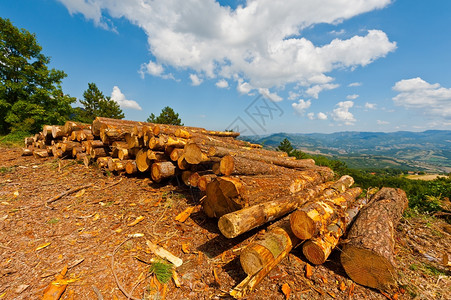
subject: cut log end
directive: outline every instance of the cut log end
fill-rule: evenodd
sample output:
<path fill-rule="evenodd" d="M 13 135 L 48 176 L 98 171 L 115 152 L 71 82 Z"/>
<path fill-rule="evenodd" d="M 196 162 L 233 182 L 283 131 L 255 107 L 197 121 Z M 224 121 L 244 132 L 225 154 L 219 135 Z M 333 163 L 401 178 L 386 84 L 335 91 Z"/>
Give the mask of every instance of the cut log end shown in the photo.
<path fill-rule="evenodd" d="M 267 265 L 269 261 L 274 260 L 274 256 L 269 249 L 265 247 L 258 244 L 253 244 L 243 250 L 240 256 L 240 262 L 243 269 L 245 273 L 249 275 L 253 275 L 262 269 L 266 265 Z"/>
<path fill-rule="evenodd" d="M 385 258 L 380 255 L 369 250 L 350 246 L 345 246 L 341 255 L 341 262 L 346 272 L 356 283 L 373 288 L 384 290 L 387 290 L 396 285 L 396 273 L 392 264 Z"/>
<path fill-rule="evenodd" d="M 299 238 L 304 240 L 312 238 L 315 232 L 315 228 L 316 228 L 314 221 L 310 218 L 306 212 L 299 210 L 294 212 L 293 212 L 290 217 L 291 228 L 294 234 Z"/>
<path fill-rule="evenodd" d="M 310 241 L 308 241 L 303 244 L 303 246 L 302 250 L 305 257 L 312 263 L 317 265 L 322 264 L 326 261 L 327 257 L 326 257 L 324 249 L 322 249 L 319 245 L 314 243 Z"/>
<path fill-rule="evenodd" d="M 233 238 L 239 235 L 239 231 L 238 233 L 235 225 L 236 223 L 233 219 L 232 221 L 233 216 L 229 214 L 228 214 L 219 218 L 218 222 L 218 226 L 222 234 L 227 238 Z"/>

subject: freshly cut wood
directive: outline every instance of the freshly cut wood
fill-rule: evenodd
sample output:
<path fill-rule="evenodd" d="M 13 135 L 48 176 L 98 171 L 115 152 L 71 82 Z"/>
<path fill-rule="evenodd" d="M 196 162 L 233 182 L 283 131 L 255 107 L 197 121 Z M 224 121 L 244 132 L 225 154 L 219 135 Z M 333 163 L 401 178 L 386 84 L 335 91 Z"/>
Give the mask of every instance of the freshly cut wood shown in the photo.
<path fill-rule="evenodd" d="M 136 164 L 137 163 L 133 160 L 128 160 L 130 161 L 127 161 L 125 168 L 126 173 L 131 175 L 132 174 L 136 174 L 138 171 Z"/>
<path fill-rule="evenodd" d="M 186 170 L 190 168 L 190 164 L 185 160 L 184 153 L 182 156 L 181 155 L 177 161 L 177 165 L 180 170 Z"/>
<path fill-rule="evenodd" d="M 220 173 L 227 176 L 234 175 L 257 175 L 280 174 L 285 174 L 291 172 L 293 170 L 282 166 L 276 165 L 262 161 L 254 160 L 236 156 L 227 155 L 222 157 L 220 161 Z M 312 168 L 314 162 L 310 161 L 308 162 L 312 164 Z"/>
<path fill-rule="evenodd" d="M 207 197 L 203 203 L 203 208 L 209 217 L 219 217 L 237 210 L 285 196 L 291 196 L 295 193 L 311 186 L 319 184 L 325 181 L 329 181 L 333 177 L 333 173 L 331 169 L 326 170 L 322 173 L 311 170 L 297 171 L 295 175 L 267 175 L 251 176 L 229 177 L 225 176 L 216 178 L 207 185 Z"/>
<path fill-rule="evenodd" d="M 33 150 L 28 148 L 22 148 L 22 156 L 32 156 L 33 154 Z"/>
<path fill-rule="evenodd" d="M 52 125 L 44 125 L 43 127 L 42 134 L 45 139 L 49 139 L 53 138 L 52 133 Z"/>
<path fill-rule="evenodd" d="M 117 125 L 115 126 L 127 125 L 132 131 L 134 126 L 143 126 L 149 124 L 147 123 L 128 120 L 116 119 L 101 117 L 96 117 L 96 118 L 92 123 L 92 125 L 91 129 L 94 136 L 100 136 L 101 129 L 102 125 Z"/>
<path fill-rule="evenodd" d="M 116 162 L 121 161 L 117 158 L 113 158 L 109 157 L 108 162 L 108 170 L 112 172 L 115 171 L 116 167 Z"/>
<path fill-rule="evenodd" d="M 176 168 L 174 164 L 172 162 L 166 161 L 164 162 L 156 162 L 152 164 L 151 171 L 151 176 L 153 181 L 158 182 L 159 182 L 164 179 L 171 177 L 175 175 Z"/>
<path fill-rule="evenodd" d="M 166 161 L 167 159 L 167 158 L 164 152 L 149 150 L 147 150 L 147 156 L 149 160 L 156 161 Z"/>
<path fill-rule="evenodd" d="M 189 186 L 193 187 L 197 187 L 199 182 L 199 180 L 201 176 L 199 173 L 200 172 L 193 172 L 189 171 L 190 173 L 190 175 L 187 181 Z"/>
<path fill-rule="evenodd" d="M 329 196 L 340 193 L 350 187 L 354 182 L 351 176 L 345 175 L 335 182 L 328 182 L 316 185 L 291 195 L 282 197 L 259 204 L 251 206 L 226 214 L 219 218 L 218 226 L 222 234 L 228 238 L 233 238 L 250 230 L 281 217 L 295 210 L 303 204 L 319 197 Z"/>
<path fill-rule="evenodd" d="M 24 139 L 25 145 L 25 147 L 32 146 L 34 144 L 34 140 L 33 137 L 27 137 Z"/>
<path fill-rule="evenodd" d="M 100 134 L 100 138 L 104 144 L 111 144 L 116 141 L 125 141 L 125 135 L 133 130 L 133 125 L 123 124 L 103 124 L 101 125 Z"/>
<path fill-rule="evenodd" d="M 53 139 L 59 139 L 63 137 L 64 136 L 66 136 L 64 130 L 64 126 L 54 125 L 52 127 L 52 135 Z"/>
<path fill-rule="evenodd" d="M 65 141 L 67 142 L 62 142 L 60 146 L 61 150 L 65 153 L 69 153 L 68 152 L 72 153 L 72 149 L 77 147 L 81 147 L 81 144 L 79 142 L 69 141 Z"/>
<path fill-rule="evenodd" d="M 87 166 L 87 168 L 92 164 L 93 160 L 92 157 L 88 154 L 87 155 L 83 157 L 83 162 L 86 168 Z"/>
<path fill-rule="evenodd" d="M 114 161 L 114 171 L 119 172 L 125 171 L 126 169 L 127 163 L 133 160 L 126 160 L 128 161 L 117 159 L 119 160 Z"/>
<path fill-rule="evenodd" d="M 359 196 L 362 191 L 361 188 L 356 187 L 348 190 L 334 197 L 308 202 L 291 214 L 290 219 L 292 231 L 299 239 L 309 239 L 324 231 L 329 224 L 343 215 L 348 207 L 354 203 L 356 198 Z"/>
<path fill-rule="evenodd" d="M 87 155 L 86 153 L 82 152 L 78 152 L 75 157 L 76 160 L 79 161 L 83 161 L 84 163 L 85 158 Z"/>
<path fill-rule="evenodd" d="M 70 121 L 66 121 L 64 126 L 63 129 L 65 134 L 70 136 L 73 131 L 88 130 L 90 133 L 91 129 L 91 124 L 82 123 Z"/>
<path fill-rule="evenodd" d="M 205 153 L 200 146 L 194 143 L 188 143 L 184 148 L 184 154 L 183 154 L 186 161 L 190 164 L 198 164 L 209 160 L 207 153 Z"/>
<path fill-rule="evenodd" d="M 84 152 L 82 147 L 80 146 L 76 147 L 75 146 L 72 150 L 72 157 L 76 157 L 78 153 L 80 153 Z"/>
<path fill-rule="evenodd" d="M 148 157 L 147 151 L 146 149 L 142 149 L 137 152 L 135 161 L 136 163 L 137 168 L 140 172 L 144 172 L 148 170 L 150 167 L 152 162 Z"/>
<path fill-rule="evenodd" d="M 164 146 L 165 147 L 183 148 L 187 143 L 188 141 L 189 140 L 177 137 L 176 137 L 164 135 L 160 135 L 159 138 L 159 144 Z"/>
<path fill-rule="evenodd" d="M 215 174 L 207 174 L 200 176 L 200 177 L 198 181 L 198 185 L 197 186 L 200 190 L 205 192 L 207 188 L 207 185 L 217 177 Z"/>
<path fill-rule="evenodd" d="M 269 164 L 273 164 L 279 166 L 290 168 L 302 169 L 311 168 L 315 166 L 315 161 L 312 159 L 302 159 L 298 160 L 285 157 L 262 155 L 255 151 L 231 149 L 222 147 L 216 147 L 214 148 L 210 148 L 209 154 L 220 157 L 228 156 L 235 156 L 245 158 L 249 160 L 252 160 L 261 162 L 265 162 Z"/>
<path fill-rule="evenodd" d="M 72 140 L 76 140 L 80 142 L 82 141 L 89 140 L 93 140 L 94 138 L 94 137 L 91 132 L 91 130 L 86 129 L 82 130 L 72 131 L 71 138 L 72 136 Z"/>
<path fill-rule="evenodd" d="M 282 220 L 273 224 L 263 236 L 246 247 L 240 254 L 240 262 L 242 267 L 246 274 L 251 275 L 255 274 L 269 265 L 272 265 L 275 260 L 278 264 L 292 249 L 296 245 L 301 241 L 292 233 L 288 217 Z"/>
<path fill-rule="evenodd" d="M 170 155 L 170 159 L 173 161 L 177 161 L 179 157 L 183 154 L 184 150 L 179 148 L 175 148 L 171 151 Z"/>
<path fill-rule="evenodd" d="M 99 157 L 104 157 L 108 156 L 108 152 L 109 153 L 107 149 L 103 147 L 98 147 L 100 148 L 92 148 L 89 154 L 94 159 L 98 158 Z"/>
<path fill-rule="evenodd" d="M 143 139 L 138 136 L 131 133 L 126 133 L 125 135 L 125 139 L 127 146 L 127 148 L 143 147 L 144 145 Z"/>
<path fill-rule="evenodd" d="M 351 207 L 347 209 L 344 215 L 334 222 L 329 225 L 325 231 L 318 236 L 312 238 L 304 243 L 302 249 L 304 256 L 312 263 L 317 265 L 322 264 L 327 260 L 332 251 L 338 244 L 340 239 L 346 231 L 346 229 L 351 223 L 357 215 L 361 208 L 368 203 L 368 197 L 362 197 L 355 202 Z"/>
<path fill-rule="evenodd" d="M 193 172 L 189 170 L 186 170 L 182 172 L 181 178 L 185 185 L 190 186 L 190 182 L 189 179 Z"/>
<path fill-rule="evenodd" d="M 129 153 L 129 149 L 120 148 L 116 148 L 117 153 L 117 157 L 121 160 L 127 160 L 131 158 L 131 155 Z"/>
<path fill-rule="evenodd" d="M 357 218 L 349 231 L 341 256 L 341 262 L 346 272 L 351 279 L 357 283 L 366 286 L 382 290 L 388 290 L 396 286 L 397 278 L 397 273 L 395 269 L 394 253 L 394 240 L 395 228 L 408 204 L 408 200 L 404 190 L 384 187 L 374 195 L 367 206 L 362 208 Z"/>
<path fill-rule="evenodd" d="M 42 150 L 36 149 L 34 150 L 33 151 L 33 156 L 36 158 L 45 158 L 49 156 L 49 154 L 47 150 Z"/>
<path fill-rule="evenodd" d="M 85 147 L 85 151 L 88 153 L 91 153 L 91 149 L 96 148 L 101 148 L 105 147 L 105 145 L 102 141 L 98 140 L 91 140 L 84 143 Z"/>

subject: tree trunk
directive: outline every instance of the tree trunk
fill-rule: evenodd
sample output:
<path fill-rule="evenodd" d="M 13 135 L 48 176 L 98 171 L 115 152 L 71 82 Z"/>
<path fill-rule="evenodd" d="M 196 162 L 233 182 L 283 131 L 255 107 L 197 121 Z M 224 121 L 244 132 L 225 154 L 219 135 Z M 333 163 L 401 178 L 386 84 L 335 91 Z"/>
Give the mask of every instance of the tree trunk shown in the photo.
<path fill-rule="evenodd" d="M 107 168 L 108 166 L 108 164 L 110 157 L 105 156 L 103 157 L 98 157 L 96 160 L 97 164 L 99 167 L 100 168 Z M 96 158 L 92 157 L 90 158 L 94 159 Z"/>
<path fill-rule="evenodd" d="M 319 197 L 323 197 L 327 195 L 337 194 L 349 188 L 354 182 L 352 177 L 345 175 L 335 182 L 328 182 L 321 184 L 315 185 L 310 188 L 300 191 L 292 195 L 286 196 L 273 200 L 252 206 L 244 208 L 240 210 L 223 215 L 218 222 L 218 226 L 222 234 L 228 238 L 233 238 L 252 229 L 281 217 L 293 211 L 305 203 Z"/>
<path fill-rule="evenodd" d="M 244 158 L 250 160 L 272 164 L 288 168 L 303 169 L 313 168 L 315 165 L 314 159 L 304 159 L 298 160 L 287 157 L 283 157 L 272 155 L 263 155 L 258 152 L 259 149 L 251 150 L 231 149 L 220 147 L 216 147 L 214 148 L 210 148 L 209 155 L 214 156 L 223 157 L 228 155 L 231 156 Z M 278 152 L 272 151 L 276 153 Z"/>
<path fill-rule="evenodd" d="M 200 177 L 198 181 L 198 185 L 197 186 L 200 190 L 205 192 L 207 188 L 207 185 L 217 177 L 215 174 L 207 174 L 200 176 Z"/>
<path fill-rule="evenodd" d="M 148 157 L 147 151 L 146 149 L 142 149 L 138 151 L 136 155 L 136 160 L 135 158 L 137 168 L 140 172 L 144 172 L 148 170 L 149 169 L 151 165 L 151 161 Z"/>
<path fill-rule="evenodd" d="M 177 161 L 179 157 L 183 154 L 184 150 L 179 148 L 175 148 L 171 151 L 170 155 L 170 159 L 173 161 Z"/>
<path fill-rule="evenodd" d="M 62 126 L 57 125 L 53 125 L 52 128 L 52 135 L 53 139 L 59 139 L 63 137 L 64 136 L 66 136 L 64 132 L 64 127 Z"/>
<path fill-rule="evenodd" d="M 343 215 L 346 210 L 355 200 L 361 193 L 361 188 L 353 188 L 344 192 L 337 196 L 329 198 L 315 200 L 307 203 L 291 214 L 290 219 L 292 231 L 299 239 L 309 239 L 324 231 L 328 225 L 339 217 Z"/>
<path fill-rule="evenodd" d="M 330 180 L 334 173 L 330 170 L 324 174 L 312 170 L 298 171 L 295 176 L 281 175 L 248 176 L 232 177 L 219 177 L 208 184 L 206 191 L 208 196 L 203 203 L 204 210 L 209 217 L 220 217 L 228 213 L 250 206 L 285 196 L 291 196 L 295 193 L 305 188 Z"/>
<path fill-rule="evenodd" d="M 156 162 L 152 164 L 151 171 L 151 176 L 153 181 L 158 182 L 159 182 L 164 179 L 171 177 L 175 175 L 176 168 L 174 164 L 172 162 L 166 161 L 164 162 Z"/>
<path fill-rule="evenodd" d="M 132 174 L 136 174 L 138 171 L 136 164 L 137 163 L 133 160 L 128 160 L 130 161 L 127 161 L 125 168 L 126 173 L 131 175 Z"/>
<path fill-rule="evenodd" d="M 373 196 L 367 206 L 361 210 L 359 215 L 349 231 L 341 256 L 341 262 L 346 272 L 351 279 L 359 284 L 373 288 L 384 290 L 389 290 L 396 285 L 397 273 L 395 269 L 394 254 L 394 234 L 395 228 L 408 204 L 408 200 L 404 191 L 400 189 L 388 188 L 383 188 Z"/>
<path fill-rule="evenodd" d="M 108 156 L 108 151 L 107 149 L 103 147 L 98 147 L 100 148 L 92 148 L 89 154 L 94 159 L 101 157 L 105 157 Z"/>
<path fill-rule="evenodd" d="M 356 200 L 352 207 L 347 209 L 344 215 L 334 222 L 329 225 L 325 231 L 318 236 L 312 238 L 304 243 L 302 249 L 304 255 L 310 262 L 317 265 L 322 264 L 326 261 L 332 251 L 338 244 L 340 239 L 346 231 L 346 229 L 351 223 L 357 215 L 360 209 L 368 203 L 368 199 L 365 197 Z"/>

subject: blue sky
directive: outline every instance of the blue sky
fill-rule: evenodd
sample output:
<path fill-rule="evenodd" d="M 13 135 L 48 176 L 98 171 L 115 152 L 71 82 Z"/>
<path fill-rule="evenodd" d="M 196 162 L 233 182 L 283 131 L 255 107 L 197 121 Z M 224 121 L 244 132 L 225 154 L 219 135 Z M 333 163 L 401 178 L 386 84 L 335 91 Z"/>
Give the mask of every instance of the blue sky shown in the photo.
<path fill-rule="evenodd" d="M 89 82 L 94 82 L 102 91 L 120 104 L 128 119 L 144 121 L 151 113 L 158 114 L 164 106 L 170 106 L 179 113 L 185 125 L 199 126 L 215 130 L 234 129 L 246 134 L 266 134 L 280 132 L 395 131 L 406 130 L 451 129 L 451 1 L 329 0 L 242 1 L 100 0 L 2 0 L 0 4 L 0 17 L 9 18 L 14 25 L 36 34 L 45 55 L 51 56 L 51 67 L 65 71 L 68 75 L 63 82 L 63 92 L 80 99 Z"/>

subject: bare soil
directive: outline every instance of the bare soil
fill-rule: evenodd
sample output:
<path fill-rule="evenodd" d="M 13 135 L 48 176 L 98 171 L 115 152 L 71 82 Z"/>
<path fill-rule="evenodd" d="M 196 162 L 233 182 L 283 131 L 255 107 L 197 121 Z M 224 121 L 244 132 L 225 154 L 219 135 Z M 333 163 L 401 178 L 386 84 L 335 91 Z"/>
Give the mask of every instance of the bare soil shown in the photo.
<path fill-rule="evenodd" d="M 252 241 L 264 228 L 234 239 L 226 239 L 220 234 L 215 220 L 207 218 L 201 210 L 196 211 L 183 223 L 174 218 L 188 207 L 198 207 L 201 196 L 197 190 L 187 188 L 175 179 L 158 185 L 145 176 L 129 177 L 107 173 L 94 167 L 88 168 L 71 160 L 22 158 L 20 148 L 0 148 L 0 299 L 39 299 L 46 288 L 66 264 L 69 268 L 66 277 L 71 280 L 61 299 L 128 299 L 117 285 L 121 286 L 136 299 L 177 299 L 231 299 L 227 292 L 246 277 L 240 266 L 239 259 L 240 250 Z M 273 270 L 247 299 L 287 299 L 280 287 L 287 282 L 291 290 L 290 299 L 396 299 L 451 299 L 451 286 L 450 271 L 443 263 L 444 254 L 451 258 L 451 234 L 450 225 L 441 220 L 423 216 L 404 218 L 397 229 L 395 249 L 401 288 L 389 295 L 354 284 L 346 275 L 339 262 L 339 249 L 334 252 L 326 264 L 313 267 L 313 276 L 305 278 L 306 261 L 298 248 Z M 176 270 L 181 286 L 177 288 L 173 280 L 161 287 L 149 272 L 149 261 L 155 257 L 146 247 L 146 240 L 150 240 L 183 259 L 183 265 Z M 84 186 L 79 191 L 68 194 L 47 205 L 46 201 L 69 190 Z M 141 216 L 145 218 L 133 226 L 132 221 Z M 130 238 L 131 233 L 144 236 Z M 111 260 L 114 251 L 114 267 Z"/>

